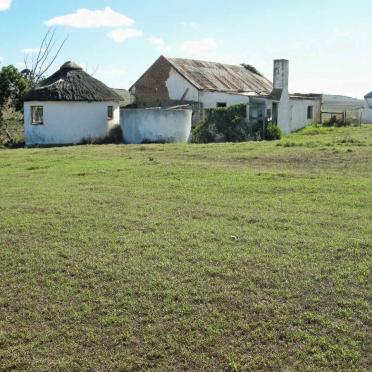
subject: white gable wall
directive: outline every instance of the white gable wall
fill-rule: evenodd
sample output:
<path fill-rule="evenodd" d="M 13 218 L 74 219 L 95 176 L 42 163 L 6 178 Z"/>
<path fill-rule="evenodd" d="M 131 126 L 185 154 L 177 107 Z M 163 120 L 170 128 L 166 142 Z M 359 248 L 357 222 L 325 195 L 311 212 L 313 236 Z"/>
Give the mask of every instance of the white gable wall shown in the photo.
<path fill-rule="evenodd" d="M 186 101 L 190 101 L 199 102 L 199 93 L 197 89 L 175 70 L 172 68 L 170 71 L 169 76 L 166 82 L 166 85 L 168 90 L 169 98 L 172 100 L 180 101 L 181 100 Z"/>
<path fill-rule="evenodd" d="M 93 138 L 101 138 L 105 137 L 113 126 L 120 124 L 120 108 L 118 102 L 95 102 L 91 103 L 85 102 L 45 102 L 35 101 L 24 103 L 24 119 L 25 141 L 27 146 L 38 145 L 69 144 L 76 144 L 80 142 L 84 139 Z M 43 106 L 43 113 L 44 125 L 33 125 L 31 118 L 31 106 Z M 113 106 L 114 110 L 114 116 L 113 120 L 107 120 L 107 106 Z"/>

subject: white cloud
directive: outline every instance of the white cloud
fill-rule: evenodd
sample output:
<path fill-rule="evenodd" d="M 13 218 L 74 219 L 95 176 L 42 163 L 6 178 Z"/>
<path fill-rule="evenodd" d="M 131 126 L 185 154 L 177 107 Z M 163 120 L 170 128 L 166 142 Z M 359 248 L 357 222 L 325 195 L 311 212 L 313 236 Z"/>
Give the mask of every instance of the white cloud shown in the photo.
<path fill-rule="evenodd" d="M 217 50 L 218 45 L 217 41 L 213 38 L 207 38 L 199 40 L 185 41 L 181 46 L 181 50 L 187 54 L 191 56 L 194 56 L 206 54 L 207 55 Z"/>
<path fill-rule="evenodd" d="M 40 49 L 38 48 L 24 48 L 26 49 L 22 49 L 21 52 L 25 54 L 34 54 L 38 53 Z M 41 52 L 42 52 L 46 49 L 42 49 Z"/>
<path fill-rule="evenodd" d="M 151 37 L 149 40 L 150 44 L 154 46 L 157 51 L 161 53 L 167 53 L 170 51 L 170 47 L 167 46 L 164 40 L 158 37 Z"/>
<path fill-rule="evenodd" d="M 200 29 L 200 24 L 196 22 L 190 21 L 192 22 L 181 22 L 181 25 L 185 27 L 194 31 L 196 31 Z"/>
<path fill-rule="evenodd" d="M 122 43 L 128 40 L 129 39 L 140 37 L 143 35 L 143 32 L 139 30 L 135 29 L 113 29 L 108 35 L 109 38 L 118 43 Z"/>
<path fill-rule="evenodd" d="M 12 0 L 0 0 L 0 11 L 4 11 L 10 8 Z"/>
<path fill-rule="evenodd" d="M 26 68 L 25 63 L 23 62 L 18 62 L 14 65 L 20 70 L 22 70 Z"/>
<path fill-rule="evenodd" d="M 74 13 L 56 17 L 49 20 L 44 23 L 48 26 L 55 26 L 60 25 L 78 28 L 89 28 L 112 27 L 129 27 L 133 25 L 135 21 L 123 14 L 114 11 L 109 7 L 107 7 L 102 10 L 97 10 L 79 9 Z"/>

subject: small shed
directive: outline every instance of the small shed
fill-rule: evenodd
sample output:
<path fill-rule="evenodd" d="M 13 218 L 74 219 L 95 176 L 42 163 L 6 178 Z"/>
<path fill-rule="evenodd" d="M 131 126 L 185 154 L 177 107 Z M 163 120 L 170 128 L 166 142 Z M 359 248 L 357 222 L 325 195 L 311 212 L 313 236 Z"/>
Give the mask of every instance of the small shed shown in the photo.
<path fill-rule="evenodd" d="M 36 88 L 24 96 L 24 119 L 25 141 L 27 146 L 38 145 L 69 144 L 76 144 L 89 139 L 98 139 L 106 137 L 112 128 L 120 124 L 120 103 L 122 99 L 117 93 L 85 72 L 80 66 L 73 62 L 65 62 L 58 71 L 40 83 Z"/>

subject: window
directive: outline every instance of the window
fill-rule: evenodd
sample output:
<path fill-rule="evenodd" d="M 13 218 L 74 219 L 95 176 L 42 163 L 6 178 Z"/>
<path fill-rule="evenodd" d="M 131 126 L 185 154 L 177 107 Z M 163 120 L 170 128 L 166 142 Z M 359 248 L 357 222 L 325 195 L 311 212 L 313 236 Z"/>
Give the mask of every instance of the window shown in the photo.
<path fill-rule="evenodd" d="M 272 109 L 267 109 L 266 112 L 266 118 L 271 119 L 272 117 Z"/>
<path fill-rule="evenodd" d="M 308 106 L 307 113 L 307 118 L 309 119 L 313 119 L 313 106 Z"/>
<path fill-rule="evenodd" d="M 219 108 L 225 108 L 227 107 L 227 103 L 225 102 L 217 102 L 216 107 Z"/>
<path fill-rule="evenodd" d="M 113 118 L 113 106 L 108 106 L 107 109 L 107 118 L 110 120 L 114 119 Z"/>
<path fill-rule="evenodd" d="M 277 102 L 273 102 L 272 105 L 272 121 L 274 124 L 278 124 L 278 104 Z"/>
<path fill-rule="evenodd" d="M 44 124 L 43 119 L 43 106 L 31 106 L 31 123 L 34 125 L 42 125 Z"/>

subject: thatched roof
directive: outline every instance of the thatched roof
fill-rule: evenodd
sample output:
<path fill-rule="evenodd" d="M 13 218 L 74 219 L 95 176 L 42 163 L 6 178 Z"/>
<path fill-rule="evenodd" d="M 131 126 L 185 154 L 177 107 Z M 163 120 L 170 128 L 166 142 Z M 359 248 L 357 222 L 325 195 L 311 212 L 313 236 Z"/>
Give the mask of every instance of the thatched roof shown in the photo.
<path fill-rule="evenodd" d="M 73 62 L 66 62 L 59 70 L 48 78 L 42 81 L 36 88 L 25 95 L 24 101 L 82 101 L 89 102 L 112 101 L 119 102 L 123 99 L 114 91 L 98 80 L 88 74 L 79 66 Z"/>

